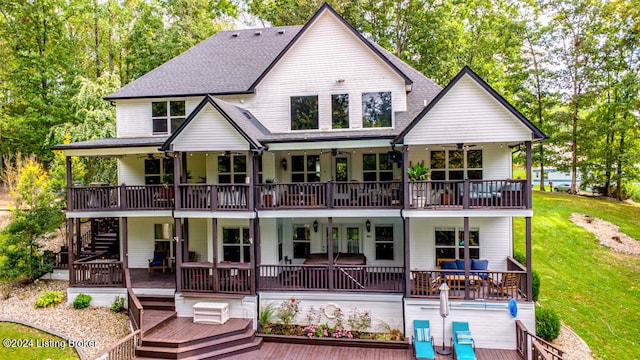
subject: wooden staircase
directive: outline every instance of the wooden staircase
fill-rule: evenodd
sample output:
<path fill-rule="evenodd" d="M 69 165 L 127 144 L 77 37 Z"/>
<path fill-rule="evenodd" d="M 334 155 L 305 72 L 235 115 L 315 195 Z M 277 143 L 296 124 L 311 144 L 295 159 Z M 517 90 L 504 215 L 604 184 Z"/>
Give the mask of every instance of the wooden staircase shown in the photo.
<path fill-rule="evenodd" d="M 144 310 L 142 336 L 141 344 L 135 348 L 136 359 L 144 360 L 149 359 L 183 359 L 187 360 L 214 359 L 220 359 L 236 354 L 259 349 L 262 343 L 262 339 L 255 336 L 252 320 L 233 318 L 223 325 L 198 324 L 193 323 L 193 318 L 176 318 L 174 295 L 136 295 Z"/>

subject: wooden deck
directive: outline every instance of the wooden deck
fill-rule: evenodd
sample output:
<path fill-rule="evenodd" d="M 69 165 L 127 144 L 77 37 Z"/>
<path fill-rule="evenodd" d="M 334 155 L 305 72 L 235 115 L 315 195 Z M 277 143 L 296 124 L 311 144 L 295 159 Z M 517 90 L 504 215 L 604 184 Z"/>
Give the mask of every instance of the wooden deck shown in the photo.
<path fill-rule="evenodd" d="M 130 269 L 131 288 L 145 288 L 168 289 L 176 289 L 175 274 L 168 270 L 164 273 L 160 270 L 152 269 L 150 273 L 147 269 Z"/>
<path fill-rule="evenodd" d="M 143 342 L 159 342 L 171 344 L 178 344 L 191 342 L 207 338 L 214 338 L 226 335 L 241 333 L 251 326 L 252 321 L 248 319 L 231 318 L 229 321 L 222 325 L 196 324 L 191 317 L 177 317 L 167 321 L 158 327 L 152 330 L 149 334 L 144 336 Z"/>
<path fill-rule="evenodd" d="M 228 360 L 253 360 L 257 359 L 268 360 L 334 360 L 344 359 L 391 360 L 414 360 L 411 350 L 385 349 L 366 348 L 358 347 L 343 347 L 333 346 L 311 345 L 288 344 L 268 342 L 263 342 L 262 347 L 258 350 L 232 356 L 225 358 Z M 486 349 L 476 349 L 476 355 L 478 360 L 521 360 L 516 351 L 512 350 Z M 436 360 L 452 359 L 451 355 L 447 356 L 437 355 Z"/>

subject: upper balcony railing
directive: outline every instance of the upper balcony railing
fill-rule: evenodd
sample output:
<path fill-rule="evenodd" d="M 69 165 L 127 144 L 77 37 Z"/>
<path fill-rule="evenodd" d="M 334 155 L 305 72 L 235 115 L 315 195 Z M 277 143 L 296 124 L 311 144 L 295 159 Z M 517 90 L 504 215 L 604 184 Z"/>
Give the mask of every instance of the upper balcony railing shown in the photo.
<path fill-rule="evenodd" d="M 416 209 L 529 209 L 528 199 L 528 191 L 525 180 L 460 180 L 458 181 L 416 181 L 410 182 L 408 187 L 409 195 L 409 203 L 407 208 Z"/>
<path fill-rule="evenodd" d="M 71 200 L 69 211 L 177 210 L 198 211 L 248 211 L 254 208 L 261 210 L 312 209 L 399 209 L 403 208 L 404 190 L 401 181 L 363 182 L 345 182 L 256 184 L 252 190 L 248 184 L 178 184 L 179 194 L 175 194 L 175 187 L 171 185 L 136 185 L 76 187 L 71 187 Z M 445 209 L 530 209 L 529 194 L 525 180 L 481 180 L 435 181 L 410 181 L 407 187 L 408 203 L 404 205 L 406 209 L 440 210 Z"/>

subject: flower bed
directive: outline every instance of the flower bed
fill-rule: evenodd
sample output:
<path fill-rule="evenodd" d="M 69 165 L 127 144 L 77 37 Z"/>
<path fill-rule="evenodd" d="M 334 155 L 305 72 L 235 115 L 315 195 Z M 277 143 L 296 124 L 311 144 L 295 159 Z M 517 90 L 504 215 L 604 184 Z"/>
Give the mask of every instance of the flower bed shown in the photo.
<path fill-rule="evenodd" d="M 259 319 L 259 332 L 269 337 L 273 335 L 276 339 L 280 337 L 296 337 L 323 340 L 331 339 L 336 340 L 350 340 L 387 341 L 398 342 L 406 345 L 402 332 L 384 323 L 380 324 L 377 329 L 373 330 L 370 311 L 354 309 L 346 316 L 340 308 L 333 304 L 317 309 L 312 307 L 308 309 L 304 325 L 296 322 L 300 309 L 298 300 L 291 298 L 276 306 L 273 303 L 261 308 Z"/>

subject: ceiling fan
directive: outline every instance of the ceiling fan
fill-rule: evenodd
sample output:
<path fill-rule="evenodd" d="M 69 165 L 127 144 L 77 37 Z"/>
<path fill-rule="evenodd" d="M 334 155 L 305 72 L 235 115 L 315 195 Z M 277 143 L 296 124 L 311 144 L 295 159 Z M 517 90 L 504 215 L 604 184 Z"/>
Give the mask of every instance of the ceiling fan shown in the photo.
<path fill-rule="evenodd" d="M 244 153 L 238 152 L 227 151 L 229 150 L 222 152 L 221 152 L 217 155 L 222 156 L 226 157 L 224 158 L 229 158 L 231 155 L 236 156 L 246 155 Z"/>
<path fill-rule="evenodd" d="M 340 151 L 336 148 L 335 148 L 328 150 L 324 150 L 320 152 L 320 154 L 331 153 L 331 155 L 335 157 L 335 156 L 344 154 L 348 154 L 345 152 Z"/>

